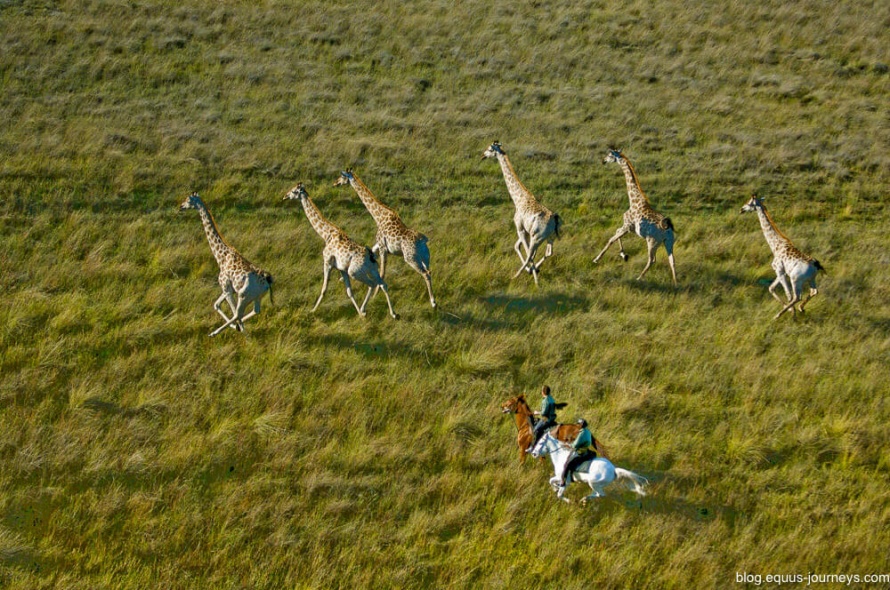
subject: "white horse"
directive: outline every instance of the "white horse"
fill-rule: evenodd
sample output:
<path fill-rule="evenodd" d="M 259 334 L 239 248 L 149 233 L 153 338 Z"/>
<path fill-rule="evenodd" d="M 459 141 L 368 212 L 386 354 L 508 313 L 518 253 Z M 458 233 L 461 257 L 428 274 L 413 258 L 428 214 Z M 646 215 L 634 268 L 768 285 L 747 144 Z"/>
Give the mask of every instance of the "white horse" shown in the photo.
<path fill-rule="evenodd" d="M 597 457 L 590 462 L 584 471 L 575 471 L 572 477 L 567 479 L 566 486 L 573 480 L 588 483 L 593 493 L 583 499 L 582 502 L 605 495 L 603 488 L 617 479 L 622 480 L 628 480 L 628 488 L 641 496 L 647 495 L 643 487 L 648 481 L 644 477 L 625 469 L 615 467 L 607 458 Z M 547 431 L 536 444 L 531 454 L 535 459 L 545 455 L 549 455 L 553 463 L 555 474 L 549 481 L 551 486 L 557 493 L 559 499 L 569 502 L 564 496 L 565 488 L 560 486 L 560 480 L 565 464 L 575 454 L 570 446 L 557 440 Z"/>

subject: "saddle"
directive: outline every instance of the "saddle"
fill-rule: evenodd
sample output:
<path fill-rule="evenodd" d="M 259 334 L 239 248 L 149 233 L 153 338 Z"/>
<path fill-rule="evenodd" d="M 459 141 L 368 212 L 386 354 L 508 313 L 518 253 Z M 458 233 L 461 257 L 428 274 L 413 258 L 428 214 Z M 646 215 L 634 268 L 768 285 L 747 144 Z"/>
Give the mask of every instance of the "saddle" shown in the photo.
<path fill-rule="evenodd" d="M 590 472 L 589 471 L 592 461 L 598 457 L 593 458 L 584 462 L 575 469 L 569 476 L 572 482 L 581 481 L 575 478 L 577 475 L 582 473 L 586 474 Z"/>

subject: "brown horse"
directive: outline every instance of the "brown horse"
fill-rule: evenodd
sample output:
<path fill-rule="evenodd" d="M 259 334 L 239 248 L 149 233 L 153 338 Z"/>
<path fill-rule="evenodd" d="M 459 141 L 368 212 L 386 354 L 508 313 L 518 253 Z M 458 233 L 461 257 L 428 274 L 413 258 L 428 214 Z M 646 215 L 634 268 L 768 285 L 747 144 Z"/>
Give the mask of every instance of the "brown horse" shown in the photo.
<path fill-rule="evenodd" d="M 532 425 L 533 421 L 533 412 L 526 401 L 524 393 L 506 400 L 501 406 L 502 413 L 513 413 L 518 432 L 517 439 L 520 463 L 523 463 L 527 455 L 526 450 L 533 441 Z M 551 429 L 551 434 L 560 441 L 570 443 L 574 441 L 581 429 L 579 424 L 558 424 Z M 595 438 L 594 445 L 599 456 L 606 457 L 604 448 Z"/>

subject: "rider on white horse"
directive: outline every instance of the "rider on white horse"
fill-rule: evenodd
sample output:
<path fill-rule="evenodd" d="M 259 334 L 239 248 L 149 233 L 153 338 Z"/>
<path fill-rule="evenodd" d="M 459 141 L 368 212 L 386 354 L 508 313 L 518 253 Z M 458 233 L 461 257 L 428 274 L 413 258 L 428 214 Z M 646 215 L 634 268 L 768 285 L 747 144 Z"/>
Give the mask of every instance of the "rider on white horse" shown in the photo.
<path fill-rule="evenodd" d="M 645 478 L 628 470 L 617 467 L 604 457 L 595 457 L 589 463 L 589 467 L 578 471 L 574 475 L 574 480 L 587 483 L 593 492 L 583 500 L 585 501 L 605 495 L 604 487 L 617 479 L 628 481 L 628 488 L 641 496 L 646 495 L 644 487 L 648 482 Z M 550 456 L 554 469 L 554 475 L 550 480 L 550 484 L 557 493 L 557 498 L 569 503 L 569 499 L 564 497 L 565 485 L 560 485 L 562 477 L 566 472 L 565 466 L 574 453 L 574 449 L 567 444 L 558 440 L 549 432 L 545 432 L 533 451 L 532 456 L 536 458 L 546 455 Z M 572 480 L 563 480 L 563 484 Z"/>
<path fill-rule="evenodd" d="M 574 455 L 570 460 L 566 462 L 560 481 L 560 487 L 564 489 L 566 484 L 567 477 L 570 477 L 573 472 L 584 463 L 598 457 L 594 449 L 594 439 L 591 433 L 587 427 L 586 419 L 580 418 L 577 423 L 582 427 L 574 442 L 570 444 L 574 451 Z"/>

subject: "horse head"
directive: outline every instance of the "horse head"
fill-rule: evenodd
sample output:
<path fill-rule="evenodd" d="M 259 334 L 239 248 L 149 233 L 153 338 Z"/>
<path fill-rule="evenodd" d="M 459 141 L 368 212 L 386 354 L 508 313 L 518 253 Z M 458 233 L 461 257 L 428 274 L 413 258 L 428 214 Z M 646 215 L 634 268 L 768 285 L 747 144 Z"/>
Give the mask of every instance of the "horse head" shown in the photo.
<path fill-rule="evenodd" d="M 531 452 L 531 455 L 536 459 L 554 452 L 559 448 L 559 441 L 550 434 L 550 432 L 545 432 L 537 442 Z"/>
<path fill-rule="evenodd" d="M 507 400 L 501 405 L 501 409 L 502 413 L 515 413 L 530 414 L 531 411 L 525 399 L 524 394 L 520 394 Z"/>

